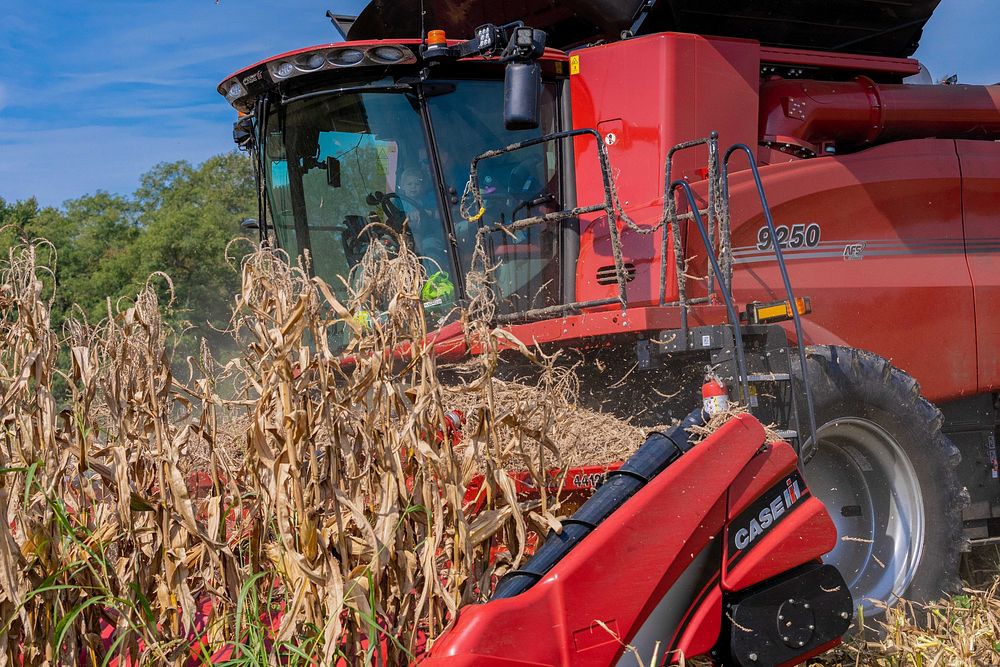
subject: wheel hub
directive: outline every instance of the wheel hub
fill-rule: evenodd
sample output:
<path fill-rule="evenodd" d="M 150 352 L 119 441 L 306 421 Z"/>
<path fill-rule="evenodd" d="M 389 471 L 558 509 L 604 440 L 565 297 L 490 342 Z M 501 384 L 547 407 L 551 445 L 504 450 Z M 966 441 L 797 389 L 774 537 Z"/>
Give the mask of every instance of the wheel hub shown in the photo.
<path fill-rule="evenodd" d="M 925 525 L 924 511 L 919 482 L 910 460 L 894 437 L 875 422 L 853 417 L 833 420 L 818 428 L 816 452 L 803 469 L 810 489 L 826 506 L 837 528 L 839 542 L 823 560 L 838 568 L 848 583 L 856 604 L 866 613 L 878 612 L 881 600 L 890 605 L 903 596 L 912 581 L 921 559 Z"/>

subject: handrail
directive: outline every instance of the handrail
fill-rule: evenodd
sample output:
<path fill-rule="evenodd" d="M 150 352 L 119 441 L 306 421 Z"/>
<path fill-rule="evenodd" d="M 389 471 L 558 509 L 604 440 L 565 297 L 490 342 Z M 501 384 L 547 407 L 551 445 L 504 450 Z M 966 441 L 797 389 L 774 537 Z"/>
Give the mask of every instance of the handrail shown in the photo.
<path fill-rule="evenodd" d="M 482 224 L 481 219 L 486 211 L 479 183 L 478 168 L 481 161 L 545 143 L 588 134 L 595 137 L 604 191 L 604 199 L 602 203 L 517 220 L 509 225 L 493 225 L 491 230 L 505 230 L 514 231 L 541 224 L 547 224 L 603 210 L 607 218 L 618 287 L 618 299 L 624 312 L 627 307 L 627 292 L 623 258 L 618 226 L 619 217 L 629 224 L 634 225 L 618 204 L 610 167 L 610 163 L 603 137 L 592 127 L 557 132 L 509 145 L 505 147 L 484 152 L 474 158 L 471 165 L 470 176 L 461 200 L 461 213 L 469 222 L 480 224 L 480 234 L 491 228 Z M 527 319 L 548 314 L 550 307 L 517 313 L 518 317 Z M 558 305 L 564 310 L 568 310 L 595 305 L 596 301 Z M 466 209 L 466 201 L 470 194 L 477 208 L 475 212 Z"/>
<path fill-rule="evenodd" d="M 777 236 L 770 208 L 767 202 L 757 163 L 751 148 L 744 144 L 734 144 L 726 150 L 722 166 L 722 183 L 724 199 L 727 203 L 729 198 L 728 166 L 731 156 L 738 151 L 744 152 L 747 156 L 751 172 L 762 207 L 766 225 L 770 235 L 780 273 L 791 309 L 797 340 L 797 347 L 802 370 L 810 429 L 810 440 L 814 451 L 817 444 L 816 424 L 813 399 L 808 376 L 801 320 L 796 303 L 783 252 Z M 802 443 L 800 439 L 800 457 L 802 454 Z"/>
<path fill-rule="evenodd" d="M 741 398 L 745 405 L 749 405 L 750 394 L 747 368 L 739 319 L 730 289 L 726 288 L 721 267 L 711 246 L 711 241 L 700 215 L 695 215 L 693 218 L 707 250 L 707 254 L 711 269 L 719 279 L 722 289 L 720 290 L 734 334 L 735 344 L 735 349 Z M 689 207 L 693 210 L 698 210 L 695 198 L 690 184 L 683 180 L 677 180 L 669 185 L 668 194 L 670 198 L 674 198 L 674 192 L 679 188 L 683 189 Z"/>
<path fill-rule="evenodd" d="M 713 217 L 718 219 L 717 202 L 719 198 L 718 149 L 718 133 L 714 131 L 708 137 L 684 142 L 675 145 L 668 152 L 665 159 L 663 214 L 661 222 L 650 231 L 662 226 L 661 243 L 659 305 L 666 305 L 666 252 L 670 227 L 675 227 L 673 238 L 674 255 L 678 286 L 678 300 L 682 313 L 682 330 L 686 332 L 687 324 L 686 312 L 688 303 L 684 281 L 684 249 L 678 224 L 670 224 L 678 222 L 682 216 L 677 215 L 675 199 L 668 192 L 672 181 L 672 160 L 676 153 L 702 145 L 707 145 L 709 153 L 708 174 L 709 187 L 707 212 L 708 220 L 708 233 L 710 240 L 714 240 L 714 232 Z M 709 294 L 714 290 L 710 274 L 707 287 Z M 691 210 L 692 217 L 699 214 L 700 209 L 696 207 Z M 719 219 L 720 235 L 724 232 Z"/>

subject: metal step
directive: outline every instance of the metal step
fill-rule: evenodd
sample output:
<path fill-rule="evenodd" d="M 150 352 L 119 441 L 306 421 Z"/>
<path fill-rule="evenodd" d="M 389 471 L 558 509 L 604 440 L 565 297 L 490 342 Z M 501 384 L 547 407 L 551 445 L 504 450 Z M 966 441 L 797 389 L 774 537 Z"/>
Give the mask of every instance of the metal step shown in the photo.
<path fill-rule="evenodd" d="M 775 432 L 781 439 L 787 442 L 798 439 L 799 436 L 797 431 L 793 430 L 779 430 Z"/>
<path fill-rule="evenodd" d="M 747 377 L 748 382 L 752 383 L 757 382 L 776 382 L 789 381 L 791 378 L 789 374 L 785 373 L 766 373 L 764 374 L 749 374 Z"/>

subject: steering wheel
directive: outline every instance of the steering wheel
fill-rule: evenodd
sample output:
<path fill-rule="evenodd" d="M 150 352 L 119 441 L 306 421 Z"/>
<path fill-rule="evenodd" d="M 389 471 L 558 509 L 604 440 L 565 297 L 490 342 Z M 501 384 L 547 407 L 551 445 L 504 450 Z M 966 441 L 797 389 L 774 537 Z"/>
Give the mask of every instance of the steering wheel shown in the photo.
<path fill-rule="evenodd" d="M 358 215 L 347 215 L 344 220 L 345 232 L 342 237 L 342 243 L 346 257 L 351 265 L 357 264 L 363 257 L 372 243 L 382 243 L 392 253 L 398 252 L 398 237 L 372 216 L 368 218 Z"/>
<path fill-rule="evenodd" d="M 407 206 L 400 206 L 394 203 L 392 207 L 402 215 L 402 219 L 407 219 L 411 222 L 410 226 L 412 229 L 414 221 L 412 215 L 414 211 L 418 212 L 418 218 L 425 208 L 413 199 L 397 192 L 392 192 L 385 195 L 386 199 L 395 199 Z"/>
<path fill-rule="evenodd" d="M 380 207 L 384 215 L 386 224 L 397 232 L 402 233 L 403 223 L 406 218 L 405 214 L 402 208 L 395 203 L 395 201 L 401 201 L 401 197 L 396 193 L 384 193 L 380 191 L 376 191 L 368 194 L 366 198 L 366 203 L 370 206 Z"/>

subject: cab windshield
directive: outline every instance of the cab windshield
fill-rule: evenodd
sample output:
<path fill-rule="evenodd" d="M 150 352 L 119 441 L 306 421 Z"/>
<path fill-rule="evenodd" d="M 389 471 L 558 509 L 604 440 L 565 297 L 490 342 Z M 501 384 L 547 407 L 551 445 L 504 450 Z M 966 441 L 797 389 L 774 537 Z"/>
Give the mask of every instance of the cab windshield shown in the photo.
<path fill-rule="evenodd" d="M 448 194 L 460 265 L 466 271 L 471 264 L 476 233 L 483 226 L 495 229 L 484 236 L 485 249 L 495 267 L 493 274 L 500 314 L 512 313 L 557 304 L 559 297 L 558 262 L 558 226 L 538 225 L 514 232 L 505 229 L 511 222 L 562 209 L 556 143 L 542 144 L 482 161 L 479 165 L 479 180 L 485 213 L 476 223 L 465 219 L 460 209 L 460 199 L 469 178 L 471 162 L 477 155 L 554 132 L 557 128 L 556 86 L 544 84 L 541 98 L 541 121 L 539 129 L 528 131 L 507 131 L 503 119 L 503 82 L 487 80 L 453 81 L 457 94 L 432 96 L 427 103 L 434 130 L 445 188 Z"/>
<path fill-rule="evenodd" d="M 357 92 L 311 96 L 274 109 L 268 118 L 264 146 L 266 179 L 276 241 L 294 258 L 307 252 L 314 272 L 343 293 L 344 287 L 338 276 L 347 279 L 371 243 L 397 244 L 396 231 L 423 260 L 429 276 L 441 274 L 437 279 L 445 292 L 434 297 L 453 301 L 455 289 L 446 289 L 452 270 L 446 248 L 443 219 L 429 175 L 424 126 L 414 97 L 396 92 Z"/>
<path fill-rule="evenodd" d="M 367 83 L 374 89 L 319 92 L 274 107 L 268 114 L 263 139 L 264 173 L 276 241 L 294 259 L 307 251 L 312 270 L 346 297 L 341 277 L 347 280 L 371 243 L 383 243 L 392 250 L 397 234 L 421 257 L 428 277 L 422 296 L 426 305 L 445 313 L 452 310 L 462 287 L 457 271 L 469 271 L 477 229 L 557 209 L 559 197 L 555 147 L 540 146 L 482 162 L 480 177 L 488 213 L 473 223 L 461 217 L 459 203 L 473 158 L 482 152 L 555 131 L 555 86 L 547 86 L 543 99 L 543 124 L 538 131 L 507 132 L 502 124 L 503 81 L 454 80 L 423 83 L 431 128 L 426 125 L 420 94 L 390 88 L 391 80 Z M 502 312 L 552 304 L 558 295 L 555 233 L 539 227 L 516 233 L 492 232 L 486 235 L 486 249 L 498 267 L 494 275 Z M 427 141 L 432 131 L 438 150 L 433 155 Z"/>

